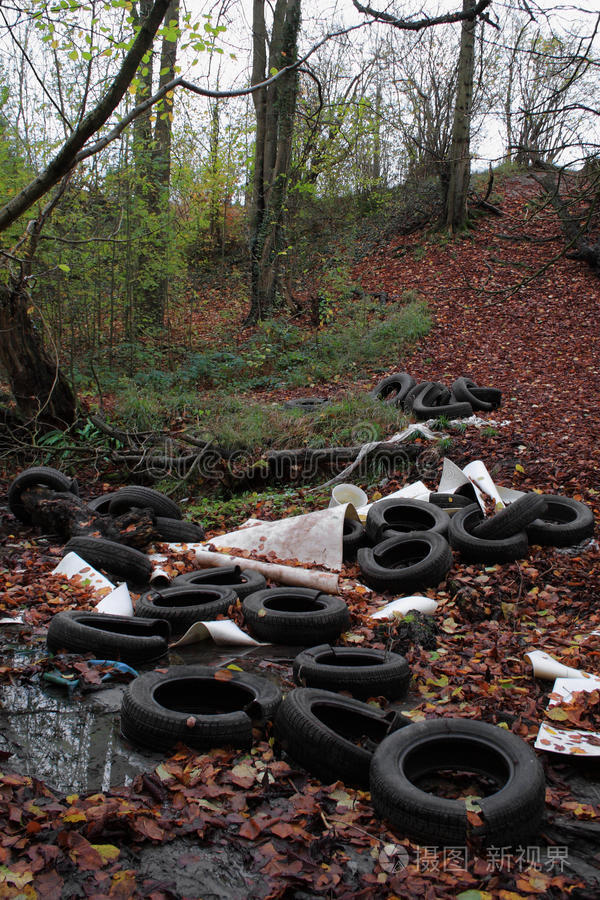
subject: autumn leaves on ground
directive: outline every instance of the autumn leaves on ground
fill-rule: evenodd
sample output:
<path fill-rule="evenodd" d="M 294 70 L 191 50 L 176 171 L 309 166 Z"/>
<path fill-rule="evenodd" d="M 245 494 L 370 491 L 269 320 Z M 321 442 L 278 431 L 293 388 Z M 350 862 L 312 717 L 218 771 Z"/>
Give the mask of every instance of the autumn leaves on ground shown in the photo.
<path fill-rule="evenodd" d="M 438 898 L 597 897 L 600 872 L 597 850 L 598 772 L 581 760 L 542 754 L 547 786 L 547 814 L 541 834 L 529 853 L 493 855 L 474 845 L 465 855 L 427 852 L 373 817 L 369 794 L 340 783 L 325 786 L 296 767 L 262 736 L 250 754 L 221 749 L 200 755 L 181 747 L 157 768 L 141 774 L 132 785 L 93 795 L 65 796 L 11 769 L 10 756 L 2 752 L 0 862 L 0 897 L 144 897 L 162 900 L 178 896 L 173 872 L 159 879 L 138 863 L 151 848 L 173 846 L 172 868 L 196 874 L 196 896 L 230 896 L 203 892 L 201 853 L 233 854 L 252 897 L 417 897 Z M 494 198 L 504 214 L 480 216 L 475 228 L 453 241 L 421 233 L 395 238 L 358 263 L 354 275 L 366 292 L 386 292 L 393 298 L 413 289 L 426 301 L 434 324 L 428 335 L 390 369 L 449 384 L 461 374 L 503 391 L 503 407 L 487 417 L 498 424 L 452 432 L 425 480 L 435 489 L 444 453 L 459 465 L 482 458 L 499 485 L 571 496 L 600 511 L 597 400 L 600 389 L 600 279 L 585 264 L 561 256 L 560 225 L 550 212 L 533 215 L 537 184 L 525 175 L 509 179 Z M 496 566 L 465 565 L 457 555 L 447 581 L 427 594 L 438 599 L 436 651 L 414 644 L 405 652 L 413 673 L 411 717 L 461 716 L 503 725 L 533 744 L 552 683 L 534 679 L 524 652 L 540 647 L 573 667 L 599 673 L 600 641 L 587 636 L 600 628 L 600 553 L 594 541 L 578 552 L 531 546 L 527 560 Z M 65 590 L 58 579 L 47 576 L 62 553 L 57 545 L 35 546 L 33 534 L 2 510 L 4 615 L 26 608 L 22 642 L 38 649 L 32 660 L 42 659 L 44 628 L 56 610 L 92 601 L 89 593 Z M 386 638 L 367 616 L 382 597 L 347 592 L 353 624 L 345 641 L 383 648 Z M 43 662 L 16 669 L 1 667 L 2 680 L 24 683 L 39 676 Z M 279 678 L 284 689 L 291 687 L 291 665 L 265 662 L 265 671 Z M 333 396 L 343 392 L 338 382 L 301 392 Z M 270 403 L 290 394 L 284 390 L 263 395 Z M 384 494 L 402 485 L 394 477 L 381 490 Z M 356 388 L 367 391 L 380 376 L 374 376 Z"/>

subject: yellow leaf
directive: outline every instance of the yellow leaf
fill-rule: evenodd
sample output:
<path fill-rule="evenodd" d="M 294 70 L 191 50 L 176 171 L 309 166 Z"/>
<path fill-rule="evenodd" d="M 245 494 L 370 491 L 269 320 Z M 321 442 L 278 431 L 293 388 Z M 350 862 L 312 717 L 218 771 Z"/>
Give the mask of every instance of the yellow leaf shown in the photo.
<path fill-rule="evenodd" d="M 108 844 L 92 844 L 91 846 L 98 852 L 101 857 L 103 862 L 109 862 L 118 859 L 120 855 L 120 850 L 116 846 Z"/>
<path fill-rule="evenodd" d="M 526 472 L 525 471 L 525 469 L 520 464 L 516 464 L 515 467 L 515 471 L 522 473 Z"/>
<path fill-rule="evenodd" d="M 75 810 L 63 817 L 63 821 L 69 823 L 84 822 L 88 820 L 84 813 L 79 810 Z"/>

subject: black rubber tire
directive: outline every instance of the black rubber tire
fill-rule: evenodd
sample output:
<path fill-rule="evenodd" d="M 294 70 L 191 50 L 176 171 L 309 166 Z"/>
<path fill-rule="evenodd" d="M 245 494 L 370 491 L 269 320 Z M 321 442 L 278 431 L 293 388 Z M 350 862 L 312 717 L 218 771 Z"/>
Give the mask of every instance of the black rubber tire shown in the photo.
<path fill-rule="evenodd" d="M 167 653 L 171 630 L 169 623 L 163 620 L 145 619 L 74 610 L 57 613 L 50 622 L 47 637 L 47 645 L 50 651 L 54 653 L 61 649 L 84 654 L 93 653 L 97 658 L 119 660 L 132 664 L 148 662 L 160 658 Z"/>
<path fill-rule="evenodd" d="M 346 562 L 351 562 L 355 560 L 358 549 L 369 544 L 369 540 L 365 529 L 360 521 L 346 518 L 343 524 L 343 560 Z"/>
<path fill-rule="evenodd" d="M 435 532 L 415 532 L 388 538 L 372 548 L 363 548 L 357 552 L 357 560 L 366 583 L 370 586 L 381 591 L 403 592 L 428 587 L 434 587 L 444 580 L 452 564 L 452 554 L 445 538 Z"/>
<path fill-rule="evenodd" d="M 451 517 L 457 510 L 472 505 L 473 499 L 453 493 L 431 493 L 427 501 L 432 505 L 444 510 Z"/>
<path fill-rule="evenodd" d="M 459 402 L 454 399 L 449 390 L 439 383 L 432 383 L 427 387 L 423 388 L 414 395 L 411 412 L 420 420 L 444 416 L 448 418 L 463 418 L 473 416 L 473 408 L 469 403 Z"/>
<path fill-rule="evenodd" d="M 417 382 L 409 373 L 404 372 L 391 375 L 379 382 L 376 386 L 368 395 L 374 399 L 380 400 L 396 407 L 401 408 L 405 398 L 409 392 L 416 386 Z"/>
<path fill-rule="evenodd" d="M 160 516 L 155 517 L 154 529 L 160 536 L 161 541 L 173 543 L 192 543 L 203 542 L 205 535 L 205 531 L 202 525 L 192 522 Z"/>
<path fill-rule="evenodd" d="M 182 574 L 173 579 L 172 586 L 178 586 L 186 584 L 197 585 L 209 584 L 229 587 L 233 589 L 241 601 L 247 596 L 258 591 L 266 589 L 266 578 L 259 572 L 252 569 L 242 569 L 238 566 L 229 566 L 225 567 L 213 567 Z"/>
<path fill-rule="evenodd" d="M 432 531 L 443 535 L 447 534 L 450 519 L 446 512 L 427 502 L 415 499 L 401 498 L 391 498 L 378 501 L 371 505 L 367 514 L 366 527 L 367 534 L 373 543 L 377 543 L 383 540 L 385 532 L 393 532 L 401 534 L 405 534 L 416 531 Z"/>
<path fill-rule="evenodd" d="M 350 612 L 344 601 L 338 596 L 333 596 L 308 588 L 281 587 L 254 592 L 243 600 L 243 610 L 245 621 L 252 635 L 260 641 L 296 646 L 314 645 L 315 640 L 334 641 L 350 626 Z"/>
<path fill-rule="evenodd" d="M 20 473 L 12 482 L 8 491 L 7 501 L 10 510 L 17 519 L 25 524 L 31 524 L 31 518 L 21 501 L 21 496 L 24 491 L 35 486 L 43 486 L 55 491 L 72 493 L 78 496 L 79 492 L 77 481 L 51 467 L 39 466 L 29 468 Z"/>
<path fill-rule="evenodd" d="M 237 596 L 233 588 L 207 584 L 201 585 L 181 584 L 161 590 L 152 589 L 139 597 L 135 605 L 135 615 L 147 618 L 159 618 L 170 622 L 174 635 L 180 635 L 197 622 L 204 621 L 214 621 L 218 615 L 226 615 L 229 607 L 237 601 Z"/>
<path fill-rule="evenodd" d="M 477 537 L 495 540 L 510 537 L 518 532 L 523 530 L 537 518 L 541 518 L 547 509 L 546 504 L 540 495 L 532 492 L 524 495 L 491 516 L 484 519 L 472 529 L 472 534 Z"/>
<path fill-rule="evenodd" d="M 463 559 L 470 562 L 490 563 L 488 564 L 509 562 L 528 557 L 528 539 L 525 531 L 518 532 L 509 538 L 495 540 L 476 537 L 472 534 L 472 529 L 481 522 L 483 515 L 477 503 L 460 510 L 451 518 L 448 536 L 451 547 L 459 551 Z"/>
<path fill-rule="evenodd" d="M 294 761 L 326 783 L 341 780 L 350 785 L 368 786 L 369 768 L 373 750 L 391 731 L 407 725 L 411 720 L 394 711 L 384 712 L 376 707 L 332 692 L 310 688 L 296 688 L 287 695 L 279 708 L 274 724 L 275 734 L 283 748 Z M 357 742 L 363 738 L 363 747 Z"/>
<path fill-rule="evenodd" d="M 180 508 L 175 502 L 165 495 L 151 488 L 140 486 L 130 486 L 119 490 L 110 504 L 109 510 L 111 515 L 117 516 L 134 508 L 149 508 L 158 516 L 175 519 L 182 519 L 182 514 Z"/>
<path fill-rule="evenodd" d="M 370 772 L 371 798 L 376 815 L 389 821 L 411 840 L 425 845 L 464 846 L 471 836 L 497 846 L 524 844 L 539 831 L 545 808 L 545 780 L 542 765 L 533 751 L 522 739 L 508 731 L 488 723 L 466 719 L 443 718 L 415 723 L 383 740 L 373 755 Z M 498 786 L 498 791 L 477 800 L 482 812 L 483 825 L 469 827 L 464 800 L 447 799 L 421 789 L 416 784 L 420 778 L 446 769 L 478 773 L 492 779 Z"/>
<path fill-rule="evenodd" d="M 112 492 L 110 493 L 104 494 L 89 501 L 86 505 L 92 510 L 100 515 L 109 515 L 109 508 L 112 501 L 117 495 L 118 492 Z"/>
<path fill-rule="evenodd" d="M 449 391 L 441 384 L 428 381 L 422 381 L 415 384 L 406 394 L 403 400 L 402 407 L 407 412 L 412 412 L 415 399 L 422 394 L 425 390 L 430 390 L 430 398 L 434 400 L 442 395 L 446 390 L 449 397 Z"/>
<path fill-rule="evenodd" d="M 477 411 L 490 411 L 500 406 L 501 400 L 501 392 L 499 389 L 479 387 L 472 379 L 462 376 L 453 382 L 452 387 L 452 392 L 457 400 L 470 403 L 473 409 Z"/>
<path fill-rule="evenodd" d="M 100 538 L 81 536 L 77 536 L 70 539 L 65 546 L 65 552 L 72 551 L 76 553 L 90 565 L 96 568 L 103 569 L 113 575 L 124 579 L 129 584 L 138 585 L 147 583 L 152 573 L 152 564 L 148 556 L 137 549 L 115 542 Z"/>
<path fill-rule="evenodd" d="M 281 700 L 281 694 L 276 684 L 268 679 L 243 672 L 228 671 L 226 680 L 219 677 L 217 669 L 200 666 L 175 666 L 164 672 L 150 672 L 136 678 L 127 687 L 121 704 L 121 732 L 127 739 L 138 745 L 165 752 L 180 742 L 194 749 L 205 750 L 215 747 L 249 748 L 252 743 L 252 721 L 262 723 L 273 716 Z"/>
<path fill-rule="evenodd" d="M 308 397 L 304 398 L 296 398 L 284 402 L 284 408 L 291 409 L 296 409 L 305 412 L 311 412 L 329 403 L 329 400 L 325 398 L 315 397 Z"/>
<path fill-rule="evenodd" d="M 295 684 L 333 691 L 347 691 L 358 699 L 365 700 L 371 697 L 383 696 L 389 699 L 403 698 L 407 693 L 410 680 L 410 670 L 406 659 L 399 654 L 388 651 L 371 648 L 333 647 L 327 643 L 302 651 L 295 659 L 293 665 L 293 675 Z"/>
<path fill-rule="evenodd" d="M 594 534 L 594 517 L 591 509 L 583 503 L 566 497 L 551 495 L 539 495 L 546 504 L 546 512 L 542 518 L 534 520 L 526 529 L 531 544 L 545 545 L 564 547 L 575 545 Z"/>

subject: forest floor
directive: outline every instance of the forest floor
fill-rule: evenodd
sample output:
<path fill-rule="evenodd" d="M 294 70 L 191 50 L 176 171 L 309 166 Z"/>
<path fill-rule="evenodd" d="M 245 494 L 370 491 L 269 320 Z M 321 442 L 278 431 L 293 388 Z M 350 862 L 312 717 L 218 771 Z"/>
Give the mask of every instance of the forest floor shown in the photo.
<path fill-rule="evenodd" d="M 512 900 L 517 897 L 596 898 L 600 889 L 599 823 L 600 766 L 592 760 L 540 752 L 546 776 L 546 817 L 540 834 L 527 849 L 418 847 L 373 815 L 369 794 L 339 782 L 326 786 L 297 767 L 262 733 L 250 753 L 219 749 L 200 755 L 182 747 L 165 760 L 155 761 L 128 783 L 101 790 L 68 792 L 14 766 L 15 749 L 8 740 L 0 750 L 0 898 L 195 898 L 424 897 L 430 900 Z M 600 514 L 600 454 L 598 420 L 600 385 L 600 279 L 582 263 L 561 257 L 559 225 L 551 212 L 534 209 L 538 188 L 530 178 L 508 178 L 495 198 L 505 215 L 480 217 L 475 228 L 453 241 L 419 233 L 394 239 L 358 263 L 354 275 L 368 293 L 386 291 L 392 298 L 414 289 L 426 300 L 433 322 L 431 330 L 390 369 L 449 384 L 461 374 L 503 390 L 502 408 L 488 417 L 499 424 L 453 432 L 432 466 L 427 483 L 435 490 L 444 453 L 460 466 L 482 458 L 499 485 L 574 497 Z M 524 654 L 535 646 L 574 667 L 600 674 L 600 640 L 587 637 L 600 627 L 600 549 L 594 540 L 568 551 L 531 546 L 527 560 L 496 566 L 465 565 L 457 555 L 446 582 L 427 594 L 438 599 L 436 650 L 425 650 L 416 642 L 405 652 L 414 676 L 409 699 L 397 705 L 414 717 L 460 716 L 505 725 L 532 745 L 553 683 L 535 679 Z M 34 686 L 49 665 L 44 655 L 45 627 L 57 610 L 94 602 L 88 592 L 70 589 L 49 573 L 63 553 L 59 546 L 19 524 L 1 507 L 1 604 L 6 616 L 24 610 L 25 626 L 11 626 L 1 639 L 6 663 L 0 667 L 0 689 Z M 386 597 L 350 592 L 346 595 L 353 616 L 349 643 L 386 646 L 367 614 Z M 290 648 L 286 654 L 235 658 L 235 664 L 277 679 L 285 690 L 292 686 Z M 252 400 L 270 404 L 296 394 L 339 397 L 349 386 L 337 384 L 252 392 Z M 265 518 L 285 515 L 285 505 L 272 511 L 258 500 L 255 511 Z M 403 480 L 392 476 L 380 492 L 394 490 Z M 367 391 L 381 375 L 353 387 Z M 94 694 L 81 693 L 73 701 L 84 703 Z"/>

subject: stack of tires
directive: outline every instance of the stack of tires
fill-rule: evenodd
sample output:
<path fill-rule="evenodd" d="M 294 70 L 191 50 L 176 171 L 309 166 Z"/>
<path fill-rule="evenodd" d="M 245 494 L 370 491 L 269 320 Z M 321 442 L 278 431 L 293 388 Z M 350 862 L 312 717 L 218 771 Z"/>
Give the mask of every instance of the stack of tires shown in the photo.
<path fill-rule="evenodd" d="M 450 389 L 438 382 L 425 381 L 417 382 L 409 373 L 401 372 L 387 377 L 377 384 L 370 394 L 373 399 L 381 400 L 414 415 L 417 419 L 424 420 L 442 416 L 455 419 L 469 417 L 476 411 L 490 411 L 499 407 L 501 403 L 501 391 L 491 387 L 480 387 L 472 379 L 462 376 L 455 380 Z"/>
<path fill-rule="evenodd" d="M 371 546 L 360 548 L 357 552 L 357 559 L 363 578 L 368 585 L 377 590 L 384 591 L 404 592 L 436 586 L 445 578 L 452 564 L 452 554 L 446 538 L 451 520 L 444 510 L 426 502 L 413 499 L 391 498 L 379 501 L 370 507 L 366 522 L 366 534 Z"/>
<path fill-rule="evenodd" d="M 594 522 L 592 511 L 583 503 L 564 497 L 532 493 L 524 495 L 492 516 L 484 517 L 478 504 L 473 504 L 457 511 L 451 518 L 449 533 L 450 546 L 457 550 L 465 561 L 488 564 L 503 563 L 525 558 L 528 553 L 529 543 L 562 547 L 578 544 L 593 534 Z"/>

